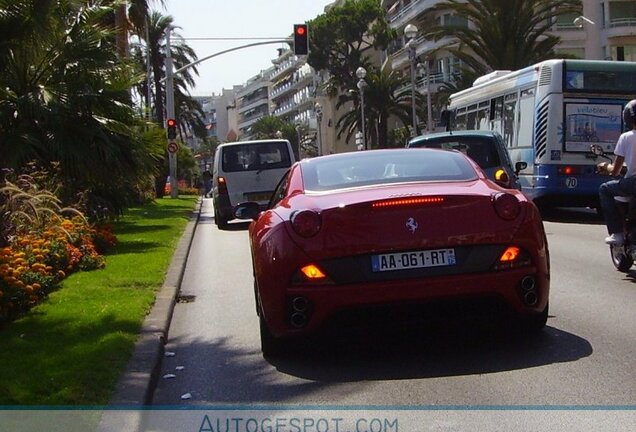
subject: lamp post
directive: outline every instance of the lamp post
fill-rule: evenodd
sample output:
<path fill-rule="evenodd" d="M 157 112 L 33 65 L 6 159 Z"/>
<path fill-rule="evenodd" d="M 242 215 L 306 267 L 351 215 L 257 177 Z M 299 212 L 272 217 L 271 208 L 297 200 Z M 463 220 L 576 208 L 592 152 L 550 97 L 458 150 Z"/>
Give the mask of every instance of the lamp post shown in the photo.
<path fill-rule="evenodd" d="M 412 108 L 412 136 L 417 135 L 417 119 L 416 108 L 415 91 L 416 69 L 416 43 L 415 39 L 419 30 L 414 24 L 409 24 L 404 28 L 404 33 L 408 41 L 406 45 L 408 49 L 409 60 L 411 61 L 411 86 Z"/>
<path fill-rule="evenodd" d="M 430 77 L 431 73 L 430 68 L 430 62 L 428 58 L 426 60 L 426 74 L 427 80 L 426 78 L 427 92 L 427 132 L 430 133 L 433 131 L 432 109 L 431 98 L 431 88 Z"/>
<path fill-rule="evenodd" d="M 318 140 L 317 144 L 318 150 L 318 156 L 323 155 L 322 148 L 321 126 L 321 123 L 323 114 L 322 107 L 320 103 L 316 102 L 315 106 L 314 107 L 316 115 L 317 122 L 318 136 Z"/>
<path fill-rule="evenodd" d="M 359 67 L 356 71 L 356 75 L 359 79 L 357 86 L 360 93 L 361 107 L 361 122 L 362 142 L 364 150 L 367 150 L 366 129 L 365 122 L 364 99 L 364 90 L 367 85 L 365 79 L 367 72 L 363 67 Z"/>

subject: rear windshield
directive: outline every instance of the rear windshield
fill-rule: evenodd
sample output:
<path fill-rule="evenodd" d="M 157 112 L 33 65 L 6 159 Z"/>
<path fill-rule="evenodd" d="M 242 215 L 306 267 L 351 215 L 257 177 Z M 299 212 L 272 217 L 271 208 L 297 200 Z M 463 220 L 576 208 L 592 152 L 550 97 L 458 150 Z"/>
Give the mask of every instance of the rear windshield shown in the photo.
<path fill-rule="evenodd" d="M 483 137 L 452 137 L 417 141 L 409 143 L 409 147 L 415 147 L 438 148 L 450 150 L 457 150 L 465 154 L 475 161 L 481 168 L 493 168 L 501 165 L 500 158 L 496 148 L 497 144 L 494 139 Z"/>
<path fill-rule="evenodd" d="M 302 166 L 303 178 L 306 191 L 322 191 L 369 185 L 422 181 L 462 181 L 473 180 L 477 178 L 477 174 L 466 158 L 457 152 L 426 150 L 409 150 L 403 149 L 344 153 L 324 158 L 305 160 Z"/>
<path fill-rule="evenodd" d="M 221 165 L 224 172 L 232 172 L 288 168 L 291 163 L 287 142 L 282 141 L 278 142 L 250 143 L 227 146 L 223 149 Z"/>

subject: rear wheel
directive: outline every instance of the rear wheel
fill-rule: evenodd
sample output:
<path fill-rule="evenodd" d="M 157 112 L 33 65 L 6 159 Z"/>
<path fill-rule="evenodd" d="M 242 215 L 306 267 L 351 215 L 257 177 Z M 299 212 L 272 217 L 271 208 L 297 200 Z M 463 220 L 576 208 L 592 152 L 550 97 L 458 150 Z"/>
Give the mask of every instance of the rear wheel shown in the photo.
<path fill-rule="evenodd" d="M 549 304 L 547 304 L 543 311 L 538 314 L 527 317 L 522 318 L 519 323 L 520 329 L 523 333 L 531 335 L 537 334 L 543 330 L 546 325 L 548 317 L 549 309 Z"/>
<path fill-rule="evenodd" d="M 228 221 L 228 219 L 223 217 L 218 209 L 218 208 L 215 204 L 214 207 L 214 219 L 215 223 L 218 227 L 222 229 L 227 227 Z"/>
<path fill-rule="evenodd" d="M 625 253 L 625 248 L 622 246 L 610 245 L 610 255 L 613 263 L 617 270 L 621 272 L 628 272 L 632 266 L 634 262 L 632 257 Z"/>
<path fill-rule="evenodd" d="M 228 220 L 227 219 L 222 217 L 223 216 L 216 216 L 215 214 L 215 222 L 217 226 L 221 229 L 222 229 L 226 228 L 228 224 Z"/>
<path fill-rule="evenodd" d="M 274 358 L 283 356 L 286 352 L 287 344 L 285 339 L 277 338 L 272 335 L 265 322 L 262 311 L 259 316 L 261 350 L 265 358 Z"/>

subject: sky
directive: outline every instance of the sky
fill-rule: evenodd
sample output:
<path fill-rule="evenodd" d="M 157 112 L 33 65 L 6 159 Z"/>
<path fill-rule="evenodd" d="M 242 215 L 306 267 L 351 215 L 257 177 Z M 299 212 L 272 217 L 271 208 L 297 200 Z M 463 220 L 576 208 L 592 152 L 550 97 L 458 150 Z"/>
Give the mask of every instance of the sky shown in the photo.
<path fill-rule="evenodd" d="M 293 31 L 293 24 L 306 22 L 323 13 L 326 6 L 334 0 L 165 0 L 165 9 L 161 7 L 160 2 L 150 2 L 151 8 L 158 10 L 163 14 L 173 16 L 173 23 L 179 28 L 175 31 L 186 39 L 187 44 L 194 49 L 199 59 L 235 47 L 265 40 L 257 39 L 233 40 L 194 40 L 189 38 L 265 38 L 278 39 L 290 37 Z M 277 49 L 289 45 L 276 43 L 242 49 L 209 59 L 197 65 L 200 77 L 196 77 L 196 87 L 190 90 L 193 96 L 209 95 L 213 92 L 219 94 L 223 88 L 230 89 L 235 85 L 241 85 L 261 71 L 272 66 L 272 61 L 277 55 Z"/>

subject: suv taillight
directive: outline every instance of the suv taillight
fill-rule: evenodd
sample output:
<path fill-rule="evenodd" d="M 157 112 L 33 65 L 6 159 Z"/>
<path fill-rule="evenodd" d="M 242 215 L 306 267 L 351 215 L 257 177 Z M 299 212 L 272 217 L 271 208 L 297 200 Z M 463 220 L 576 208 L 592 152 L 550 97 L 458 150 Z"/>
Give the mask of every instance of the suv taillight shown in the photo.
<path fill-rule="evenodd" d="M 217 183 L 218 185 L 218 194 L 221 195 L 227 195 L 228 193 L 226 181 L 224 177 L 218 177 Z"/>

